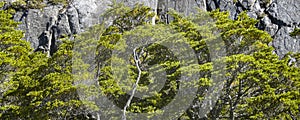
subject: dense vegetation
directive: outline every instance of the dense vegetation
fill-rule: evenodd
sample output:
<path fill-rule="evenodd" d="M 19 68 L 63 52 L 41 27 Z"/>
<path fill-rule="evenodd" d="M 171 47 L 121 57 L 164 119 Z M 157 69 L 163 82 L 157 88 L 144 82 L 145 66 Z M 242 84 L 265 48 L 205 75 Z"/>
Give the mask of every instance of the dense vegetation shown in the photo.
<path fill-rule="evenodd" d="M 31 9 L 41 9 L 46 6 L 50 4 L 51 5 L 59 5 L 57 4 L 66 6 L 72 1 L 70 0 L 16 0 L 16 2 L 13 2 L 11 7 L 15 9 L 24 9 L 22 10 Z"/>
<path fill-rule="evenodd" d="M 295 53 L 289 53 L 281 59 L 273 52 L 274 48 L 267 44 L 273 40 L 269 34 L 256 28 L 257 21 L 249 17 L 244 13 L 240 14 L 237 20 L 231 20 L 227 12 L 214 11 L 207 13 L 199 11 L 197 15 L 186 17 L 173 11 L 168 14 L 174 19 L 171 23 L 167 24 L 157 19 L 156 25 L 151 25 L 151 19 L 154 15 L 150 8 L 140 5 L 130 8 L 116 3 L 102 16 L 109 19 L 114 18 L 113 24 L 107 27 L 104 23 L 90 28 L 86 32 L 76 36 L 75 40 L 64 39 L 57 52 L 51 58 L 40 52 L 33 53 L 29 43 L 23 40 L 23 32 L 16 29 L 18 23 L 12 20 L 13 9 L 0 10 L 0 119 L 96 119 L 100 117 L 104 119 L 120 119 L 125 116 L 131 120 L 129 113 L 148 113 L 146 117 L 150 118 L 165 112 L 162 108 L 169 105 L 175 98 L 182 85 L 198 89 L 193 97 L 192 104 L 182 113 L 171 113 L 170 118 L 189 119 L 300 119 L 300 70 L 299 65 L 300 55 Z M 168 48 L 158 43 L 181 44 L 182 40 L 186 42 L 197 56 L 195 61 L 182 60 Z M 135 89 L 139 92 L 146 92 L 152 88 L 159 87 L 160 83 L 153 84 L 158 77 L 153 76 L 153 71 L 159 73 L 166 73 L 165 82 L 160 91 L 155 91 L 148 96 L 136 97 L 131 98 L 130 93 Z M 100 94 L 106 97 L 118 107 L 125 110 L 123 116 L 113 115 L 120 112 L 116 109 L 108 110 L 100 107 L 98 101 L 94 101 Z M 215 98 L 205 98 L 212 87 L 217 85 L 222 85 Z M 195 80 L 187 83 L 179 80 L 183 76 L 189 77 L 195 74 L 200 77 Z M 128 61 L 122 60 L 126 43 L 128 48 L 134 48 L 127 57 Z M 159 42 L 152 44 L 147 44 L 143 46 L 131 46 L 141 41 L 146 42 L 153 39 Z M 82 99 L 77 90 L 84 90 L 87 99 Z M 94 78 L 97 84 L 74 84 L 88 82 Z M 215 51 L 224 51 L 221 56 L 216 52 L 216 56 L 210 55 Z M 202 115 L 204 110 L 208 110 L 207 116 Z M 180 94 L 192 94 L 188 90 Z M 296 61 L 291 62 L 291 58 L 295 57 Z M 178 47 L 174 45 L 176 49 L 186 50 Z M 214 64 L 222 64 L 223 68 Z M 120 65 L 127 63 L 125 68 Z M 221 45 L 216 41 L 221 39 Z M 30 3 L 25 5 L 30 7 Z M 221 79 L 216 82 L 216 78 Z"/>

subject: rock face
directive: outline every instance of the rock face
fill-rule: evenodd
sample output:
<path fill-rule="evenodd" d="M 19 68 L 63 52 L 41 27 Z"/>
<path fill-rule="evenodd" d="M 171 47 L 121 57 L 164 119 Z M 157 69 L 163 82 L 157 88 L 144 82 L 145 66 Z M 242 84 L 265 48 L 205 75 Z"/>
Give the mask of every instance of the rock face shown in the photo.
<path fill-rule="evenodd" d="M 271 44 L 275 49 L 275 51 L 280 57 L 290 51 L 296 52 L 300 52 L 300 42 L 299 37 L 290 37 L 289 34 L 291 32 L 296 28 L 300 27 L 300 14 L 298 13 L 300 10 L 300 0 L 117 0 L 117 2 L 125 2 L 126 5 L 132 6 L 137 3 L 142 3 L 153 8 L 153 11 L 157 13 L 159 17 L 169 23 L 170 19 L 166 14 L 166 13 L 170 8 L 178 11 L 186 15 L 188 15 L 196 11 L 195 7 L 208 11 L 219 9 L 222 11 L 229 11 L 231 19 L 236 19 L 239 13 L 247 9 L 249 16 L 257 19 L 260 21 L 257 27 L 268 32 L 274 39 Z M 25 30 L 25 39 L 31 42 L 31 46 L 37 50 L 48 51 L 50 56 L 54 52 L 60 37 L 69 36 L 82 32 L 87 28 L 101 22 L 101 18 L 100 15 L 108 8 L 111 3 L 109 0 L 74 0 L 69 6 L 65 7 L 58 5 L 45 7 L 43 10 L 31 9 L 24 11 L 19 11 L 14 15 L 14 20 L 22 22 L 22 24 L 18 27 L 22 30 Z"/>
<path fill-rule="evenodd" d="M 265 27 L 265 30 L 270 31 L 275 31 L 275 33 L 270 35 L 272 35 L 274 39 L 273 44 L 276 50 L 276 53 L 281 56 L 289 51 L 298 52 L 300 52 L 300 39 L 298 38 L 294 38 L 289 36 L 289 33 L 293 31 L 295 27 L 300 27 L 300 13 L 299 15 L 300 7 L 300 1 L 298 0 L 288 0 L 290 1 L 277 0 L 270 4 L 270 6 L 266 11 L 266 13 L 271 20 L 271 24 L 270 25 Z M 275 29 L 273 28 L 271 27 L 275 27 Z"/>

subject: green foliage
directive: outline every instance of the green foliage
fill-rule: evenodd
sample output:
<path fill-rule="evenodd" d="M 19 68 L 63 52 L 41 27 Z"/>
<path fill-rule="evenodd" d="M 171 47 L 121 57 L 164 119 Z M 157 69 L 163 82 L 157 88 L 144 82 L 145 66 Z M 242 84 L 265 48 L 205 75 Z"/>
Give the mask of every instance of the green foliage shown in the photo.
<path fill-rule="evenodd" d="M 58 4 L 66 6 L 72 1 L 68 0 L 18 0 L 14 2 L 13 2 L 11 7 L 17 10 L 22 9 L 42 9 L 48 5 L 50 4 L 51 5 L 60 5 Z"/>
<path fill-rule="evenodd" d="M 300 82 L 298 73 L 299 69 L 298 67 L 292 67 L 288 66 L 288 57 L 280 60 L 277 55 L 272 53 L 273 48 L 267 45 L 271 41 L 271 37 L 265 32 L 255 28 L 256 20 L 250 18 L 244 13 L 240 14 L 237 20 L 233 20 L 229 19 L 228 14 L 216 11 L 215 11 L 210 14 L 217 19 L 216 25 L 221 31 L 221 35 L 226 47 L 227 56 L 223 59 L 227 64 L 226 70 L 227 72 L 223 79 L 226 81 L 221 96 L 215 106 L 211 111 L 208 118 L 213 119 L 219 118 L 230 119 L 278 119 L 283 117 L 287 119 L 295 119 L 299 113 L 299 92 L 298 87 Z M 211 70 L 211 72 L 218 72 L 218 70 Z M 212 65 L 207 63 L 203 66 Z M 191 114 L 196 111 L 192 110 Z M 192 114 L 191 117 L 195 117 Z"/>
<path fill-rule="evenodd" d="M 290 33 L 290 36 L 294 37 L 295 36 L 299 36 L 300 34 L 300 29 L 299 28 L 295 28 L 293 32 Z"/>
<path fill-rule="evenodd" d="M 89 114 L 88 110 L 83 106 L 83 102 L 79 100 L 76 93 L 77 87 L 73 85 L 74 80 L 72 73 L 72 42 L 66 41 L 61 45 L 59 50 L 50 58 L 46 57 L 46 55 L 41 53 L 32 53 L 29 43 L 23 40 L 23 32 L 16 29 L 18 23 L 11 20 L 11 13 L 7 10 L 0 10 L 1 21 L 0 47 L 0 56 L 1 60 L 0 65 L 0 77 L 1 83 L 0 87 L 1 91 L 0 102 L 1 119 L 79 119 L 84 119 L 87 114 Z"/>
<path fill-rule="evenodd" d="M 20 39 L 23 37 L 23 32 L 18 30 L 16 30 L 18 23 L 17 23 L 12 20 L 11 19 L 12 15 L 10 13 L 12 12 L 9 10 L 0 10 L 0 17 L 1 15 L 0 22 L 0 56 L 1 60 L 0 65 L 0 79 L 2 84 L 11 74 L 13 74 L 19 67 L 23 67 L 25 63 L 26 65 L 26 60 L 28 60 L 27 56 L 30 50 L 31 50 L 29 45 L 30 44 Z M 3 4 L 1 1 L 0 3 L 0 8 Z"/>
<path fill-rule="evenodd" d="M 15 9 L 40 9 L 46 6 L 46 4 L 42 2 L 44 2 L 44 0 L 17 0 L 17 1 L 12 3 L 12 7 Z"/>
<path fill-rule="evenodd" d="M 277 55 L 273 53 L 274 48 L 268 45 L 272 40 L 269 34 L 256 28 L 257 20 L 249 18 L 244 11 L 239 15 L 237 20 L 230 20 L 228 12 L 213 11 L 209 13 L 200 12 L 194 16 L 186 17 L 173 11 L 168 14 L 174 19 L 170 24 L 162 24 L 150 25 L 150 21 L 153 15 L 150 8 L 140 5 L 131 8 L 115 2 L 107 12 L 101 16 L 107 21 L 113 20 L 110 26 L 105 23 L 94 26 L 85 32 L 76 36 L 74 41 L 64 40 L 55 54 L 49 58 L 44 54 L 38 52 L 33 54 L 28 42 L 22 40 L 23 32 L 16 29 L 18 23 L 11 20 L 14 10 L 0 10 L 0 108 L 0 119 L 88 119 L 90 115 L 97 111 L 108 112 L 103 115 L 113 115 L 116 111 L 105 111 L 99 108 L 94 101 L 79 99 L 77 91 L 83 89 L 88 98 L 97 98 L 97 91 L 101 90 L 100 94 L 108 97 L 117 106 L 123 109 L 131 95 L 125 93 L 133 89 L 133 85 L 140 76 L 137 92 L 145 92 L 152 88 L 147 86 L 155 81 L 151 76 L 151 68 L 160 73 L 166 72 L 166 82 L 161 90 L 153 92 L 151 97 L 144 96 L 143 98 L 134 97 L 125 111 L 137 113 L 151 113 L 150 116 L 164 113 L 161 109 L 173 100 L 182 82 L 177 81 L 182 73 L 193 74 L 200 74 L 201 78 L 195 83 L 188 83 L 189 86 L 199 88 L 193 104 L 181 117 L 181 119 L 199 119 L 200 108 L 208 103 L 202 103 L 207 90 L 214 84 L 212 76 L 221 76 L 224 86 L 220 93 L 221 94 L 214 107 L 210 109 L 209 113 L 204 119 L 299 119 L 300 90 L 300 77 L 299 68 L 300 54 L 289 54 L 280 59 Z M 125 62 L 117 56 L 112 56 L 112 50 L 124 51 L 125 45 L 117 43 L 130 38 L 132 43 L 139 42 L 143 38 L 157 39 L 161 42 L 170 42 L 176 38 L 178 44 L 184 40 L 188 42 L 197 56 L 198 64 L 182 67 L 180 62 L 191 62 L 187 61 L 179 61 L 167 47 L 157 44 L 150 44 L 145 46 L 137 47 L 135 52 L 140 53 L 138 57 L 129 54 L 128 69 L 116 66 Z M 32 8 L 42 5 L 44 1 L 20 1 L 15 4 Z M 226 55 L 214 61 L 209 52 L 222 49 L 223 46 Z M 100 86 L 95 85 L 73 84 L 79 82 L 89 82 L 90 79 L 96 79 Z M 219 61 L 226 64 L 224 69 L 215 68 L 214 64 Z M 64 3 L 64 0 L 52 0 L 53 4 Z M 126 73 L 129 78 L 122 82 L 123 77 L 121 73 Z M 220 46 L 215 40 L 221 39 L 224 45 Z M 290 64 L 290 56 L 297 60 Z M 136 65 L 136 59 L 139 60 L 139 70 Z M 96 52 L 94 57 L 90 51 Z M 114 70 L 111 64 L 116 64 Z M 212 33 L 219 32 L 219 36 Z M 209 47 L 208 43 L 215 43 Z M 225 71 L 225 75 L 219 74 Z M 160 86 L 155 84 L 151 87 Z M 0 6 L 4 4 L 0 2 Z"/>
<path fill-rule="evenodd" d="M 59 4 L 66 5 L 70 5 L 68 4 L 72 1 L 68 0 L 49 0 L 48 3 L 55 5 Z"/>
<path fill-rule="evenodd" d="M 208 119 L 222 118 L 229 119 L 237 118 L 238 119 L 277 119 L 283 117 L 289 119 L 294 118 L 298 115 L 299 93 L 297 89 L 299 85 L 299 76 L 293 76 L 299 73 L 295 72 L 300 68 L 288 66 L 288 61 L 286 58 L 281 60 L 276 55 L 272 53 L 273 48 L 266 45 L 272 40 L 269 34 L 256 28 L 257 20 L 248 17 L 245 12 L 241 13 L 236 21 L 229 19 L 229 14 L 225 12 L 214 11 L 209 14 L 216 20 L 216 27 L 201 26 L 197 21 L 201 20 L 204 16 L 208 17 L 207 14 L 200 14 L 190 18 L 186 18 L 175 12 L 169 13 L 174 19 L 169 25 L 188 40 L 199 57 L 199 68 L 198 72 L 203 75 L 200 80 L 200 84 L 193 84 L 201 89 L 208 89 L 211 84 L 211 76 L 221 71 L 211 69 L 214 67 L 210 61 L 209 50 L 206 43 L 216 38 L 202 31 L 208 31 L 218 29 L 225 45 L 227 56 L 220 60 L 227 62 L 226 71 L 226 76 L 222 79 L 226 82 L 220 98 L 213 109 L 209 112 Z M 138 32 L 131 29 L 136 27 L 131 27 L 125 30 L 123 26 L 131 25 L 135 22 L 131 21 L 121 24 L 116 23 L 117 19 L 112 26 L 119 26 L 114 29 L 110 26 L 107 30 L 100 39 L 100 44 L 98 48 L 102 48 L 102 51 L 108 50 L 102 53 L 102 59 L 101 63 L 109 65 L 111 60 L 110 51 L 113 49 L 118 49 L 119 46 L 115 46 L 115 43 L 127 35 L 133 35 Z M 124 106 L 129 97 L 125 95 L 120 86 L 117 85 L 118 80 L 112 78 L 112 69 L 108 66 L 102 69 L 103 73 L 100 77 L 100 84 L 103 88 L 102 89 L 111 100 L 121 108 Z M 162 94 L 156 94 L 159 95 L 150 100 L 154 103 L 144 103 L 139 100 L 135 100 L 127 110 L 133 112 L 145 112 L 158 114 L 159 106 L 164 106 L 168 104 L 160 104 L 160 100 L 167 101 L 172 99 L 171 95 L 167 95 L 171 98 L 164 98 Z M 197 108 L 190 108 L 183 117 L 191 119 L 197 119 L 197 113 L 202 111 L 197 111 Z M 141 60 L 163 61 L 165 54 L 160 53 L 153 56 L 161 56 L 157 58 L 145 58 L 141 57 Z M 129 73 L 133 76 L 131 81 L 135 81 L 137 76 L 137 71 L 133 63 Z M 126 19 L 121 21 L 131 20 L 130 17 L 144 14 L 129 14 L 123 13 L 125 15 L 118 18 Z M 203 99 L 204 92 L 200 91 L 195 102 L 198 103 Z M 156 49 L 147 49 L 148 45 L 144 50 L 148 55 L 153 51 L 158 50 L 158 46 L 152 48 Z M 166 65 L 172 70 L 176 70 L 176 64 L 169 61 L 173 64 Z M 151 35 L 151 27 L 149 27 L 149 32 L 144 32 L 144 36 Z M 143 77 L 139 86 L 143 87 L 143 81 L 147 81 Z M 169 75 L 176 79 L 176 72 Z M 179 70 L 188 71 L 193 69 L 183 68 Z M 148 76 L 147 71 L 145 71 L 142 76 Z M 158 30 L 163 28 L 155 28 Z M 150 66 L 146 64 L 145 67 Z"/>
<path fill-rule="evenodd" d="M 116 4 L 113 8 L 108 11 L 104 16 L 110 16 L 108 17 L 114 16 L 113 25 L 109 26 L 105 31 L 100 38 L 99 42 L 98 47 L 97 63 L 102 66 L 101 69 L 101 74 L 99 77 L 99 83 L 104 94 L 108 96 L 115 104 L 121 108 L 124 107 L 129 97 L 129 95 L 124 92 L 121 88 L 121 86 L 117 84 L 118 80 L 113 78 L 112 75 L 113 71 L 110 65 L 113 59 L 110 52 L 114 49 L 117 49 L 124 46 L 116 46 L 116 43 L 122 39 L 126 36 L 130 36 L 140 30 L 136 30 L 130 31 L 138 26 L 148 24 L 150 23 L 150 17 L 154 16 L 150 12 L 150 8 L 145 6 L 137 5 L 133 8 L 125 7 L 120 4 Z M 170 98 L 160 98 L 162 95 L 162 93 L 154 93 L 157 95 L 145 100 L 139 100 L 138 98 L 134 98 L 132 103 L 128 110 L 134 112 L 153 112 L 165 104 L 167 103 L 162 101 Z M 133 84 L 136 80 L 137 76 L 137 69 L 134 64 L 134 62 L 131 62 L 130 70 L 127 72 L 131 76 L 127 83 Z M 138 90 L 143 91 L 144 87 L 147 91 L 147 87 L 142 84 L 148 84 L 152 81 L 147 80 L 148 73 L 146 71 L 142 73 L 141 81 Z M 158 61 L 154 59 L 161 59 L 159 58 L 151 58 L 145 57 L 141 62 L 152 63 L 150 62 Z M 157 29 L 153 28 L 141 35 L 141 36 L 146 35 L 152 31 L 160 29 L 159 26 Z M 148 54 L 151 54 L 152 49 L 148 48 L 143 50 Z M 124 91 L 129 91 L 132 89 L 131 86 L 127 86 L 127 90 Z M 138 48 L 138 51 L 141 51 L 141 48 Z M 133 61 L 133 57 L 131 57 L 131 61 Z M 166 92 L 168 88 L 164 88 Z M 145 65 L 146 69 L 148 65 Z"/>

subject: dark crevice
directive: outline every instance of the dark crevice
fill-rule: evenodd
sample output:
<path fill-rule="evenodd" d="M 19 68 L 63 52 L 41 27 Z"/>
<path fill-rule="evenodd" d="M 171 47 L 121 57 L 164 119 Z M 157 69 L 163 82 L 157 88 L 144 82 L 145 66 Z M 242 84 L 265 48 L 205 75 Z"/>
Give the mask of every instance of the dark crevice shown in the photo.
<path fill-rule="evenodd" d="M 170 1 L 166 0 L 166 6 L 165 11 L 166 9 L 165 13 L 166 11 L 166 23 L 169 24 L 170 22 L 170 17 L 168 13 L 169 11 L 168 5 L 169 7 L 169 2 Z"/>
<path fill-rule="evenodd" d="M 219 9 L 220 8 L 219 4 L 221 3 L 216 0 L 206 0 L 206 10 L 208 11 L 212 11 L 216 9 Z M 211 5 L 213 4 L 215 8 L 212 8 Z"/>
<path fill-rule="evenodd" d="M 73 7 L 75 8 L 78 18 L 79 25 L 80 24 L 82 24 L 80 17 L 80 14 L 79 9 L 74 6 Z"/>
<path fill-rule="evenodd" d="M 55 19 L 55 17 L 51 17 L 49 21 L 46 25 L 46 30 L 38 37 L 39 43 L 38 47 L 33 51 L 37 52 L 40 51 L 44 53 L 49 52 L 50 57 L 51 56 L 56 52 L 58 48 L 56 43 L 59 37 L 61 32 L 59 28 L 58 28 L 61 18 L 60 20 L 60 16 L 58 16 L 58 20 Z"/>
<path fill-rule="evenodd" d="M 56 41 L 59 35 L 59 28 L 58 30 L 57 26 L 53 26 L 51 29 L 52 33 L 50 49 L 49 48 L 50 52 L 51 57 L 57 50 Z"/>
<path fill-rule="evenodd" d="M 69 15 L 67 15 L 68 19 L 68 23 L 70 28 L 71 34 L 77 34 L 77 32 L 75 28 L 74 30 L 75 25 L 71 23 L 73 22 L 70 20 L 71 16 Z"/>
<path fill-rule="evenodd" d="M 0 6 L 0 10 L 8 10 L 8 9 L 13 7 L 11 3 L 9 2 L 7 3 L 5 3 L 1 8 Z M 1 2 L 2 2 L 2 1 L 1 0 Z"/>
<path fill-rule="evenodd" d="M 23 10 L 23 13 L 19 20 L 20 21 L 21 21 L 25 18 L 27 18 L 28 14 L 28 10 Z"/>
<path fill-rule="evenodd" d="M 212 9 L 210 5 L 207 0 L 206 0 L 205 5 L 206 3 L 206 10 L 208 11 L 212 11 Z"/>
<path fill-rule="evenodd" d="M 267 15 L 270 19 L 272 23 L 277 25 L 281 27 L 284 26 L 290 27 L 292 26 L 288 24 L 283 21 L 278 19 L 270 14 L 269 12 L 265 10 L 264 13 L 267 14 Z"/>
<path fill-rule="evenodd" d="M 275 34 L 276 36 L 277 34 L 282 27 L 292 27 L 292 26 L 279 19 L 278 19 L 270 14 L 269 12 L 265 10 L 264 12 L 268 17 L 271 21 L 271 23 L 272 23 L 278 26 L 278 28 L 273 36 L 270 37 L 275 38 Z"/>
<path fill-rule="evenodd" d="M 235 2 L 236 7 L 241 7 L 243 12 L 244 11 L 248 10 L 249 9 L 245 8 L 239 0 L 237 0 L 236 4 Z M 239 12 L 241 12 L 240 10 Z M 237 8 L 237 10 L 238 10 L 238 9 Z"/>
<path fill-rule="evenodd" d="M 274 35 L 270 36 L 274 39 L 276 37 L 274 36 L 277 35 L 279 31 L 282 27 L 283 26 L 278 26 L 278 28 L 274 34 Z"/>
<path fill-rule="evenodd" d="M 159 1 L 158 0 L 157 11 L 156 10 L 157 14 L 162 21 L 161 22 L 168 24 L 169 24 L 170 20 L 170 17 L 168 13 L 169 11 L 169 7 L 168 9 L 169 5 L 168 0 L 164 0 L 167 2 Z M 165 6 L 163 8 L 165 9 L 160 8 L 161 6 Z"/>
<path fill-rule="evenodd" d="M 219 7 L 220 3 L 220 0 L 213 0 L 215 4 L 216 8 L 220 8 L 220 5 Z"/>

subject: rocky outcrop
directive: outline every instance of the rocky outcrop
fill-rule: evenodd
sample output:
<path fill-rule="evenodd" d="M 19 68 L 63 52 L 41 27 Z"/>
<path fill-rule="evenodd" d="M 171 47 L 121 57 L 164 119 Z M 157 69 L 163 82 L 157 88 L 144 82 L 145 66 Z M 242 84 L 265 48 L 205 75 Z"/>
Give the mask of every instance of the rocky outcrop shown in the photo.
<path fill-rule="evenodd" d="M 20 29 L 25 31 L 25 39 L 30 42 L 32 47 L 37 49 L 35 51 L 41 51 L 48 52 L 49 55 L 53 54 L 57 45 L 56 45 L 60 38 L 67 36 L 71 37 L 72 35 L 77 34 L 84 31 L 84 29 L 96 24 L 100 22 L 100 16 L 105 10 L 109 6 L 109 2 L 104 1 L 90 0 L 84 1 L 76 0 L 66 7 L 60 5 L 48 6 L 42 9 L 44 10 L 32 9 L 19 11 L 14 15 L 14 20 L 22 22 L 22 23 L 19 27 Z"/>
<path fill-rule="evenodd" d="M 154 12 L 158 13 L 159 17 L 167 22 L 168 22 L 172 19 L 165 13 L 171 8 L 187 15 L 195 12 L 197 8 L 208 11 L 219 9 L 222 11 L 229 11 L 231 19 L 236 19 L 239 13 L 246 10 L 249 16 L 257 19 L 261 22 L 257 23 L 257 27 L 268 32 L 274 39 L 270 45 L 274 46 L 276 53 L 281 56 L 290 51 L 296 52 L 300 52 L 300 42 L 299 37 L 292 37 L 288 34 L 293 31 L 295 27 L 300 27 L 300 14 L 298 13 L 300 10 L 300 0 L 117 0 L 117 2 L 124 2 L 131 7 L 137 3 L 142 3 L 153 8 Z M 45 7 L 43 10 L 31 9 L 24 11 L 19 11 L 15 14 L 14 19 L 23 23 L 18 27 L 22 30 L 25 30 L 25 39 L 31 42 L 31 46 L 37 50 L 50 51 L 49 54 L 55 51 L 55 48 L 57 43 L 61 37 L 68 36 L 82 32 L 87 28 L 102 21 L 101 14 L 108 8 L 111 3 L 109 0 L 75 0 L 66 7 L 58 5 L 50 6 Z"/>
<path fill-rule="evenodd" d="M 231 0 L 207 0 L 207 10 L 212 10 L 218 8 L 224 11 L 229 10 L 231 16 L 234 20 L 241 11 L 247 10 L 249 16 L 260 20 L 260 21 L 257 27 L 268 32 L 274 39 L 271 45 L 275 48 L 275 52 L 280 56 L 284 56 L 283 55 L 290 51 L 293 52 L 300 52 L 300 42 L 299 38 L 292 37 L 288 34 L 293 31 L 295 27 L 300 27 L 300 14 L 296 11 L 300 11 L 300 0 L 235 0 L 237 1 Z"/>
<path fill-rule="evenodd" d="M 300 52 L 300 39 L 296 37 L 292 37 L 288 34 L 293 31 L 295 27 L 296 28 L 300 27 L 300 15 L 298 11 L 300 11 L 300 1 L 298 0 L 285 0 L 287 1 L 281 0 L 277 0 L 272 2 L 265 12 L 271 21 L 271 24 L 266 26 L 264 30 L 268 31 L 270 34 L 270 31 L 275 31 L 272 35 L 274 39 L 273 42 L 273 46 L 275 47 L 277 55 L 281 56 L 290 51 L 296 52 Z M 274 28 L 276 29 L 271 29 Z"/>

